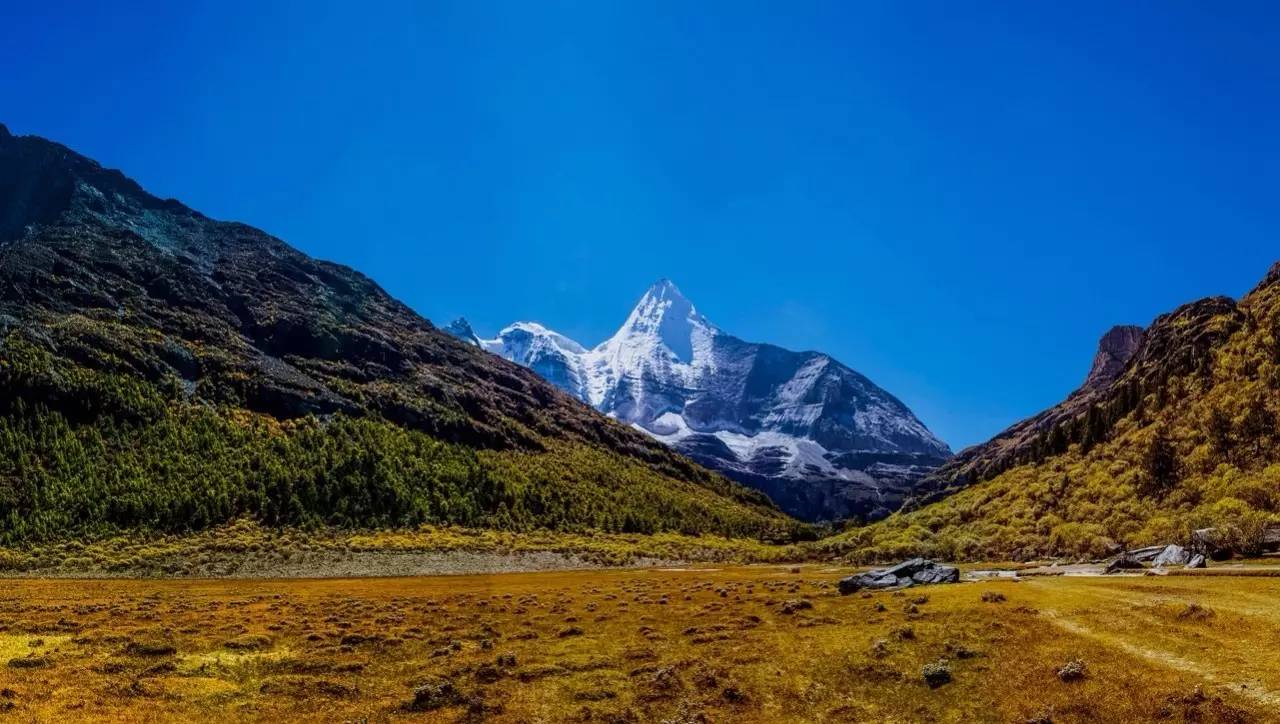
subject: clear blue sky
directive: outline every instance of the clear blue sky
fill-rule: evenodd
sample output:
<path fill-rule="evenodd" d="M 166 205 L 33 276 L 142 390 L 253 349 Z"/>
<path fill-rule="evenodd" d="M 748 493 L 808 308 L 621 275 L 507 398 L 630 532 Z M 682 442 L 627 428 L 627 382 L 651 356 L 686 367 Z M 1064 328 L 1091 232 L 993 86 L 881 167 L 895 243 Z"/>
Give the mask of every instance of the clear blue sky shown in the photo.
<path fill-rule="evenodd" d="M 829 352 L 897 394 L 957 450 L 1060 399 L 1083 379 L 1100 333 L 1115 323 L 1140 323 L 1200 295 L 1244 293 L 1280 255 L 1280 8 L 1275 3 L 1146 1 L 1078 3 L 834 2 L 308 2 L 60 3 L 6 3 L 0 27 L 0 123 L 59 140 L 215 217 L 239 220 L 264 228 L 311 254 L 355 266 L 435 322 L 466 314 L 485 335 L 516 319 L 536 319 L 591 345 L 611 333 L 650 281 L 671 276 L 710 319 L 740 337 Z"/>

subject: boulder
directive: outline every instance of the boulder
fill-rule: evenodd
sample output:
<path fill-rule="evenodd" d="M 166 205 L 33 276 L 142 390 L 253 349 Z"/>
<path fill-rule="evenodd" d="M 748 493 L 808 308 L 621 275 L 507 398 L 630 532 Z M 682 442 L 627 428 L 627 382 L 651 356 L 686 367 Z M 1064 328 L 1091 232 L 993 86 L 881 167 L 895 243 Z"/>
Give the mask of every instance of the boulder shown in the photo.
<path fill-rule="evenodd" d="M 1206 559 L 1204 555 L 1198 553 L 1193 555 L 1192 555 L 1185 565 L 1186 568 L 1194 569 L 1206 567 Z"/>
<path fill-rule="evenodd" d="M 1153 558 L 1151 562 L 1153 566 L 1183 565 L 1189 560 L 1190 554 L 1187 550 L 1180 546 L 1176 545 L 1167 545 L 1159 554 Z"/>
<path fill-rule="evenodd" d="M 923 585 L 927 585 L 947 583 L 954 583 L 959 581 L 959 569 L 952 566 L 940 565 L 936 565 L 931 568 L 929 568 L 918 571 L 912 575 L 912 581 L 917 584 Z"/>
<path fill-rule="evenodd" d="M 931 561 L 920 558 L 914 558 L 900 563 L 883 570 L 884 574 L 891 574 L 897 577 L 910 577 L 917 572 L 935 564 Z"/>
<path fill-rule="evenodd" d="M 839 580 L 838 589 L 843 596 L 865 589 L 880 589 L 944 583 L 953 583 L 959 581 L 959 570 L 952 566 L 941 565 L 925 559 L 916 558 L 908 560 L 885 569 L 869 571 Z"/>
<path fill-rule="evenodd" d="M 840 580 L 838 584 L 838 590 L 843 596 L 865 589 L 877 589 L 892 588 L 898 585 L 897 577 L 884 574 L 880 571 L 872 571 L 853 575 Z"/>
<path fill-rule="evenodd" d="M 1163 545 L 1156 545 L 1136 549 L 1128 551 L 1127 555 L 1131 558 L 1139 562 L 1151 562 L 1165 550 L 1170 546 Z"/>
<path fill-rule="evenodd" d="M 883 589 L 892 588 L 902 585 L 901 580 L 891 576 L 883 576 L 878 578 L 872 579 L 868 587 L 871 588 Z"/>

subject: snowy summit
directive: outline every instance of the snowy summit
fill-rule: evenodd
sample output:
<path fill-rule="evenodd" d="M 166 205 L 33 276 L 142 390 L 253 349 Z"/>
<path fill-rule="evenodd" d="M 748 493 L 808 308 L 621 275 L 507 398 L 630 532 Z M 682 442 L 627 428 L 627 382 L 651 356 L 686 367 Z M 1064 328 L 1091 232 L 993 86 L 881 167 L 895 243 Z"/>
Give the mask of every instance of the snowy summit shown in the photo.
<path fill-rule="evenodd" d="M 773 345 L 745 342 L 724 332 L 706 319 L 670 280 L 662 279 L 650 286 L 612 337 L 590 349 L 537 323 L 519 322 L 502 329 L 495 339 L 480 339 L 463 319 L 445 328 L 461 339 L 534 370 L 564 390 L 614 418 L 630 424 L 686 454 L 770 495 L 786 511 L 807 519 L 878 518 L 897 508 L 915 481 L 952 455 L 947 445 L 933 435 L 904 404 L 865 377 L 823 353 L 790 351 Z"/>

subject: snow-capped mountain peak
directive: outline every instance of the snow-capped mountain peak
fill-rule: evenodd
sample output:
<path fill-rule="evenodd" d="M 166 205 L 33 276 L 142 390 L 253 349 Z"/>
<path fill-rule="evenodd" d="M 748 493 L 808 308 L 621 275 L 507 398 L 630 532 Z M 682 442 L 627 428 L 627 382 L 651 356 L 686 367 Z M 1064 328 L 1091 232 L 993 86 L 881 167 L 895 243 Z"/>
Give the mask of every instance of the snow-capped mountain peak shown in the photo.
<path fill-rule="evenodd" d="M 517 338 L 528 339 L 532 345 L 548 345 L 557 350 L 571 354 L 585 354 L 587 350 L 575 341 L 544 326 L 535 322 L 517 322 L 503 329 L 499 334 L 499 338 Z"/>
<path fill-rule="evenodd" d="M 693 305 L 670 280 L 661 279 L 650 287 L 635 306 L 625 322 L 615 335 L 596 349 L 602 351 L 613 349 L 618 350 L 630 348 L 646 352 L 660 345 L 676 362 L 688 364 L 693 361 L 696 340 L 714 335 L 718 330 L 700 314 Z"/>
<path fill-rule="evenodd" d="M 901 402 L 861 375 L 823 353 L 794 352 L 770 345 L 745 342 L 724 332 L 707 320 L 669 279 L 651 284 L 614 335 L 590 349 L 537 323 L 521 322 L 505 327 L 494 340 L 478 340 L 481 347 L 537 371 L 558 386 L 618 420 L 633 425 L 694 458 L 769 493 L 785 509 L 804 518 L 829 518 L 882 515 L 895 508 L 913 481 L 952 454 Z M 454 333 L 468 340 L 469 326 Z"/>

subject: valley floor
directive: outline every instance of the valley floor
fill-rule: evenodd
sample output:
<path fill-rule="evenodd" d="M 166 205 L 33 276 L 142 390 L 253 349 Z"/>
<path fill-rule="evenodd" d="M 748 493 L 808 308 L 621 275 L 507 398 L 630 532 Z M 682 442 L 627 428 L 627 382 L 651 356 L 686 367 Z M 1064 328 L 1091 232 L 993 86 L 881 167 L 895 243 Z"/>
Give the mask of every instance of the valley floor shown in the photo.
<path fill-rule="evenodd" d="M 591 532 L 575 533 L 540 530 L 521 532 L 430 526 L 400 530 L 351 531 L 335 529 L 314 530 L 265 528 L 247 519 L 197 533 L 167 536 L 126 534 L 87 541 L 71 540 L 0 549 L 0 577 L 115 578 L 325 578 L 507 573 L 702 563 L 790 562 L 817 556 L 817 550 L 799 545 L 771 545 L 752 539 L 681 535 L 677 533 L 635 534 Z"/>
<path fill-rule="evenodd" d="M 0 591 L 0 718 L 43 721 L 88 720 L 634 722 L 938 721 L 942 722 L 1267 721 L 1280 720 L 1280 605 L 1280 578 L 1191 576 L 1102 578 L 1065 576 L 979 582 L 841 597 L 834 590 L 840 569 L 767 565 L 722 568 L 709 566 L 411 578 L 294 580 L 7 580 Z M 945 658 L 951 681 L 930 689 L 921 668 Z M 1064 681 L 1058 671 L 1071 661 L 1083 662 L 1083 678 Z"/>

